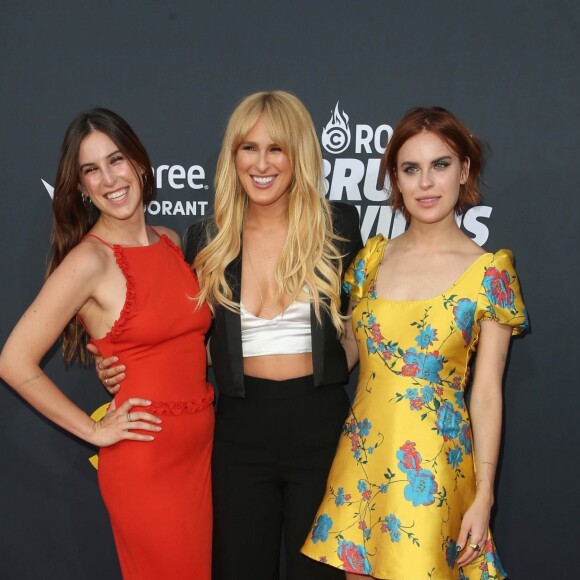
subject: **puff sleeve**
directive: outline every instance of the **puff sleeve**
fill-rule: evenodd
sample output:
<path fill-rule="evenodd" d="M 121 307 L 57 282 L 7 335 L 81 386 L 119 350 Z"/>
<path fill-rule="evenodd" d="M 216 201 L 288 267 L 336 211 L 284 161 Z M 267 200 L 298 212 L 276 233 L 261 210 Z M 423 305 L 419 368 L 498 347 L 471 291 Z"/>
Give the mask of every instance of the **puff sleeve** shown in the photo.
<path fill-rule="evenodd" d="M 483 320 L 493 320 L 511 327 L 513 335 L 519 334 L 527 330 L 529 326 L 528 316 L 522 297 L 517 275 L 513 265 L 513 256 L 509 250 L 503 249 L 495 253 L 492 260 L 485 269 L 476 305 L 475 320 L 478 327 Z"/>
<path fill-rule="evenodd" d="M 374 284 L 376 273 L 381 261 L 386 240 L 383 235 L 380 234 L 369 239 L 363 249 L 360 250 L 346 271 L 343 280 L 343 288 L 353 302 L 358 302 L 369 292 Z"/>

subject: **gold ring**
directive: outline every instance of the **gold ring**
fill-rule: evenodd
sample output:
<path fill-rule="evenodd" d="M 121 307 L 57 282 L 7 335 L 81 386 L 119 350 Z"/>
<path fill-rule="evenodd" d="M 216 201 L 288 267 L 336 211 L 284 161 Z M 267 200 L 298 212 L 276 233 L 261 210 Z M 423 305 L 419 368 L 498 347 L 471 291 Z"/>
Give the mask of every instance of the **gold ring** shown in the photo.
<path fill-rule="evenodd" d="M 99 362 L 98 365 L 97 364 L 99 370 L 102 370 L 103 369 L 102 362 Z"/>
<path fill-rule="evenodd" d="M 469 543 L 468 546 L 474 550 L 479 551 L 481 549 L 479 544 L 475 544 Z"/>

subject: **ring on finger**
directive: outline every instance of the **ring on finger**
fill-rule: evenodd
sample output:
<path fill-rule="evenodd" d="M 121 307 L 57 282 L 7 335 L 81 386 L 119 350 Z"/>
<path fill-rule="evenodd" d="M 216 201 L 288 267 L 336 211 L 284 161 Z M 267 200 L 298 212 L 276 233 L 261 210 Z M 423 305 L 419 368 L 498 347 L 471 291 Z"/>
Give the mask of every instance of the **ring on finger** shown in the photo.
<path fill-rule="evenodd" d="M 109 379 L 105 379 L 104 382 L 108 387 L 109 385 Z"/>
<path fill-rule="evenodd" d="M 129 411 L 127 414 L 127 418 L 128 422 L 132 422 L 132 419 L 131 414 Z"/>
<path fill-rule="evenodd" d="M 468 543 L 469 547 L 473 549 L 474 550 L 479 551 L 481 548 L 479 544 Z"/>
<path fill-rule="evenodd" d="M 102 364 L 100 361 L 97 366 L 99 370 L 102 370 L 103 368 Z"/>

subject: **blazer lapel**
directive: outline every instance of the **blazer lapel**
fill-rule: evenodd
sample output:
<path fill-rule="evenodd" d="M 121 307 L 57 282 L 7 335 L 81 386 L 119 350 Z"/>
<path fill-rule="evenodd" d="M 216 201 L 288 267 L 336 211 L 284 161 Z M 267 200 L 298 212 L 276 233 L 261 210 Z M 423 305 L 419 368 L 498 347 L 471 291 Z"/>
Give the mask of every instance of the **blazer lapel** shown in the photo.
<path fill-rule="evenodd" d="M 223 311 L 228 343 L 230 346 L 230 363 L 232 370 L 232 377 L 236 383 L 240 383 L 236 388 L 243 390 L 243 356 L 241 336 L 241 316 L 224 308 Z M 226 269 L 226 278 L 232 290 L 232 298 L 234 302 L 240 303 L 241 287 L 241 278 L 242 268 L 241 253 Z"/>

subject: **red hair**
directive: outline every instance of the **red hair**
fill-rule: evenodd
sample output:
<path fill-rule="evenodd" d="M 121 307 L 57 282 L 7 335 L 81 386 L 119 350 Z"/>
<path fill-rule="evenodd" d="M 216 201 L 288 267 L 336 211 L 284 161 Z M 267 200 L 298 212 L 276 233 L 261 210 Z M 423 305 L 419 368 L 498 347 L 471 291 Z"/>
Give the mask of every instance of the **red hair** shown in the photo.
<path fill-rule="evenodd" d="M 390 193 L 389 200 L 393 212 L 400 210 L 408 221 L 411 216 L 405 207 L 402 194 L 398 186 L 397 173 L 397 159 L 400 149 L 408 139 L 424 131 L 428 131 L 440 137 L 457 156 L 462 164 L 468 159 L 470 163 L 468 179 L 465 184 L 461 184 L 458 200 L 455 207 L 456 213 L 463 213 L 467 207 L 479 204 L 481 198 L 479 187 L 480 177 L 483 160 L 483 144 L 478 138 L 474 137 L 461 121 L 450 112 L 440 107 L 416 108 L 409 111 L 397 125 L 381 160 L 379 175 L 380 182 L 384 183 L 387 173 L 390 181 Z"/>

